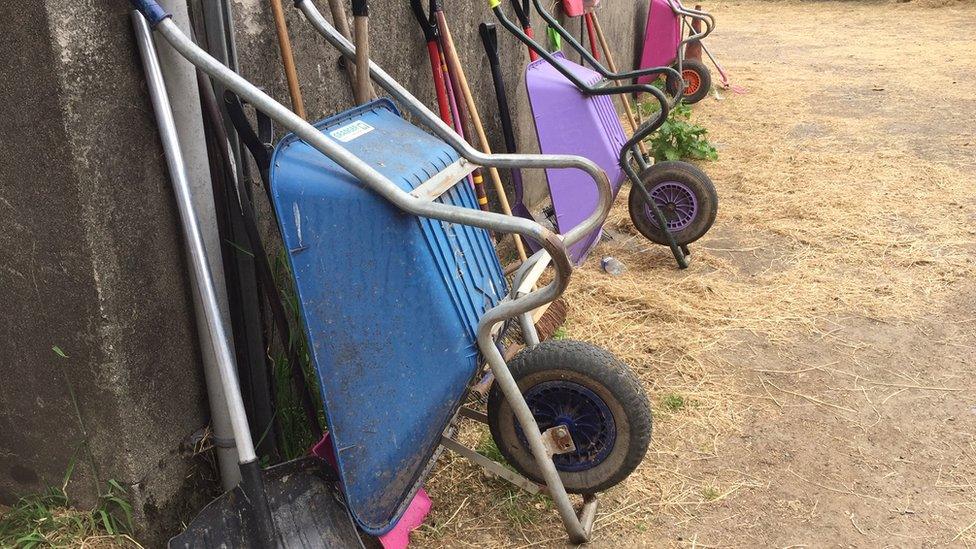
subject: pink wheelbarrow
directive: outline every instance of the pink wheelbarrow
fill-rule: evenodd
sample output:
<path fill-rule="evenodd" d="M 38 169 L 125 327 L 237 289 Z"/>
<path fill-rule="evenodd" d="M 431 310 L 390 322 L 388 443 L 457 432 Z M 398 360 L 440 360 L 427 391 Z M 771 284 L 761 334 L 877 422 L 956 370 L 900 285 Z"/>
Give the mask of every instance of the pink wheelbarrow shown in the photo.
<path fill-rule="evenodd" d="M 711 75 L 709 69 L 700 59 L 686 58 L 685 46 L 689 44 L 703 45 L 701 40 L 714 30 L 714 17 L 703 11 L 685 8 L 679 0 L 650 0 L 640 64 L 641 69 L 653 67 L 670 66 L 680 74 L 683 85 L 683 100 L 688 104 L 696 103 L 706 97 L 711 87 Z M 681 88 L 676 78 L 667 76 L 668 91 L 673 95 Z M 649 83 L 661 75 L 648 75 L 638 78 L 639 83 Z M 696 30 L 701 24 L 705 26 L 704 30 Z"/>

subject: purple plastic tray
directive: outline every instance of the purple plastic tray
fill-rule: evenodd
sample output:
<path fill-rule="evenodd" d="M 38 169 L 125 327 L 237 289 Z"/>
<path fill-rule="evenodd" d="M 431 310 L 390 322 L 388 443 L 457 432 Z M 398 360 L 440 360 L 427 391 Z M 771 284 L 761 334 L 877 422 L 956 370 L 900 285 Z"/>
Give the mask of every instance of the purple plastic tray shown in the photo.
<path fill-rule="evenodd" d="M 525 80 L 539 142 L 540 152 L 547 154 L 568 154 L 586 157 L 600 166 L 607 174 L 615 198 L 625 177 L 619 162 L 619 153 L 627 140 L 611 96 L 585 96 L 574 85 L 542 58 L 529 64 L 526 69 Z M 591 177 L 581 170 L 569 169 L 547 169 L 546 174 L 558 231 L 562 234 L 579 224 L 595 209 L 598 199 L 598 192 Z M 593 85 L 602 79 L 598 73 L 566 59 L 558 51 L 553 57 L 586 84 Z M 599 239 L 601 228 L 569 248 L 570 256 L 576 264 L 582 263 L 591 248 Z"/>

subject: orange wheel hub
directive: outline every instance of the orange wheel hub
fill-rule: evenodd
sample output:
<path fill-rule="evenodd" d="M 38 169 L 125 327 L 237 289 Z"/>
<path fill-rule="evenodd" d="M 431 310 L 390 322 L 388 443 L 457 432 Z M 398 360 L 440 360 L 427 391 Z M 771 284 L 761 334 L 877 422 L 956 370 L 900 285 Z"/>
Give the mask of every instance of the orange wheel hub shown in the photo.
<path fill-rule="evenodd" d="M 682 79 L 686 82 L 685 95 L 693 95 L 698 91 L 701 86 L 701 79 L 698 73 L 692 70 L 686 69 L 682 71 Z"/>

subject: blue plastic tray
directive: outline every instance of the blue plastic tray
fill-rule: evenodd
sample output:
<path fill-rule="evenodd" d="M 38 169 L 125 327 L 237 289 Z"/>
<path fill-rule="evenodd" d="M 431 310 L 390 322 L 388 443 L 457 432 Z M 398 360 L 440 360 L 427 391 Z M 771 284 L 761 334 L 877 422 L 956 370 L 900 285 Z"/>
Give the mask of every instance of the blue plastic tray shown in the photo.
<path fill-rule="evenodd" d="M 358 524 L 369 534 L 380 535 L 393 527 L 418 487 L 422 475 L 478 366 L 479 354 L 474 337 L 479 317 L 506 294 L 506 283 L 489 235 L 481 229 L 411 216 L 395 208 L 325 156 L 290 134 L 279 143 L 272 160 L 271 179 L 273 200 L 296 284 L 300 307 L 325 406 L 326 414 L 349 507 Z M 441 141 L 403 120 L 389 100 L 379 100 L 317 123 L 316 127 L 408 192 L 459 158 L 456 152 Z M 440 202 L 477 209 L 476 199 L 468 183 L 462 182 L 443 195 Z"/>

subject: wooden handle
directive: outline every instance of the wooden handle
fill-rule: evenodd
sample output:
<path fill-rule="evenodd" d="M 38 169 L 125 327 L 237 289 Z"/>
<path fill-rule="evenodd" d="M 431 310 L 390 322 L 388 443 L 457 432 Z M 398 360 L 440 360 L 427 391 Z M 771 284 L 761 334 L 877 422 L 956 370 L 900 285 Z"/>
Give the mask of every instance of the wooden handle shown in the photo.
<path fill-rule="evenodd" d="M 448 63 L 452 69 L 458 76 L 459 83 L 463 97 L 480 142 L 482 153 L 491 154 L 491 150 L 479 115 L 465 75 L 462 68 L 448 27 L 442 11 L 437 11 L 436 15 Z M 503 211 L 507 215 L 512 215 L 512 211 L 503 185 L 497 170 L 493 167 L 489 167 L 489 173 Z M 521 260 L 526 260 L 527 256 L 523 243 L 519 235 L 513 234 L 515 244 Z"/>
<path fill-rule="evenodd" d="M 372 89 L 370 84 L 369 63 L 368 17 L 358 16 L 354 18 L 354 30 L 356 53 L 355 60 L 356 64 L 354 94 L 355 100 L 358 104 L 363 104 L 371 100 L 373 96 Z"/>
<path fill-rule="evenodd" d="M 307 118 L 302 97 L 286 22 L 281 0 L 271 0 L 272 11 L 275 23 L 281 56 L 294 112 L 303 119 Z"/>
<path fill-rule="evenodd" d="M 344 6 L 341 0 L 328 0 L 328 2 L 334 26 L 339 32 L 344 37 L 348 40 L 352 41 L 352 37 L 349 27 Z M 355 66 L 347 61 L 344 65 L 352 92 L 355 96 L 356 83 Z"/>
<path fill-rule="evenodd" d="M 616 73 L 617 69 L 609 46 L 606 40 L 595 12 L 590 14 L 596 34 L 606 58 L 607 64 L 610 71 Z M 626 94 L 622 94 L 621 99 L 628 121 L 633 131 L 636 131 L 640 124 L 636 118 L 629 99 Z M 643 141 L 638 143 L 639 149 L 642 155 L 647 156 L 648 152 Z"/>

